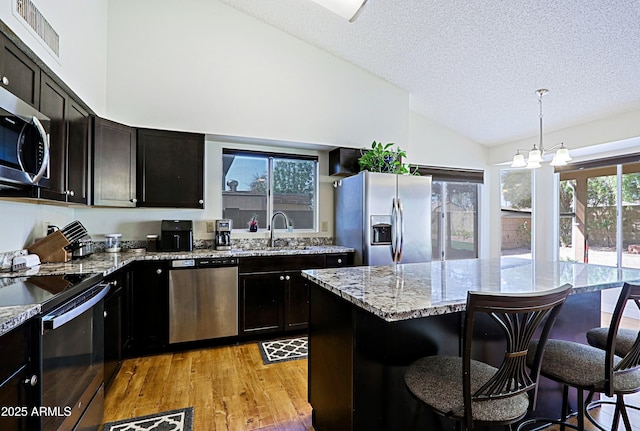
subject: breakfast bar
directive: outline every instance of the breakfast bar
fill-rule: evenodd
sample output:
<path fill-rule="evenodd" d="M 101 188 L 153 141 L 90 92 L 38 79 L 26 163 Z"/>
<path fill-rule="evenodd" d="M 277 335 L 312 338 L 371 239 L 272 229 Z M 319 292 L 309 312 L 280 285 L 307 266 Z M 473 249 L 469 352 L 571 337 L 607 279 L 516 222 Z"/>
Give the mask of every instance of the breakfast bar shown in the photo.
<path fill-rule="evenodd" d="M 640 282 L 640 270 L 567 262 L 545 262 L 506 257 L 499 259 L 476 259 L 384 266 L 371 266 L 303 271 L 303 276 L 311 281 L 309 333 L 309 401 L 313 409 L 313 426 L 318 431 L 335 429 L 400 430 L 409 428 L 415 403 L 404 386 L 403 373 L 409 364 L 420 357 L 437 354 L 459 355 L 462 319 L 468 291 L 519 293 L 542 291 L 569 284 L 574 288 L 556 321 L 551 337 L 586 342 L 585 334 L 587 330 L 600 325 L 600 290 L 621 287 L 624 282 Z M 559 414 L 560 387 L 548 381 L 541 381 L 536 413 L 555 416 Z M 488 325 L 476 336 L 483 342 L 477 357 L 491 363 L 502 348 L 494 328 Z M 438 419 L 425 414 L 420 419 L 423 429 L 430 429 L 428 425 Z"/>

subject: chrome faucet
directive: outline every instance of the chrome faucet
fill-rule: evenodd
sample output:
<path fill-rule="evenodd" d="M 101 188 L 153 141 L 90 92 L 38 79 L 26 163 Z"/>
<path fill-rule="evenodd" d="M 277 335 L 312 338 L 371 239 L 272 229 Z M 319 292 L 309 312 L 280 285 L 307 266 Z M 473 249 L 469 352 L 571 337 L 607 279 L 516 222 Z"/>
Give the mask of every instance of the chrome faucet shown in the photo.
<path fill-rule="evenodd" d="M 289 221 L 287 215 L 283 212 L 281 211 L 277 211 L 273 213 L 270 223 L 270 240 L 269 245 L 270 247 L 274 247 L 274 221 L 276 217 L 276 216 L 280 215 L 283 217 L 285 225 L 285 229 L 287 229 L 289 225 Z"/>

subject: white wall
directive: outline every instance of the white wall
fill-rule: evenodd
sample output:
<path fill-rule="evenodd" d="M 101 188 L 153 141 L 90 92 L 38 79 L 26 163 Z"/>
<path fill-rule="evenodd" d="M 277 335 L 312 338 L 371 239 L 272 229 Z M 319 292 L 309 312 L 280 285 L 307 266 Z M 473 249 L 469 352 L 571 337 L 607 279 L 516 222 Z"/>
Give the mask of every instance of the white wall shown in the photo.
<path fill-rule="evenodd" d="M 0 3 L 0 19 L 58 76 L 86 103 L 99 114 L 104 114 L 106 103 L 106 90 L 107 0 L 59 0 L 53 1 L 31 0 L 58 34 L 60 42 L 59 58 L 55 56 L 21 17 L 13 12 L 17 0 L 5 0 Z"/>
<path fill-rule="evenodd" d="M 327 176 L 327 156 L 317 148 L 331 149 L 337 146 L 366 147 L 373 141 L 395 142 L 408 152 L 410 162 L 459 167 L 484 168 L 487 149 L 412 112 L 408 93 L 354 66 L 216 1 L 191 0 L 182 2 L 147 0 L 109 0 L 108 5 L 108 37 L 106 61 L 100 62 L 106 72 L 106 91 L 96 82 L 94 95 L 97 105 L 85 99 L 98 114 L 129 125 L 201 132 L 208 134 L 251 138 L 249 147 L 262 140 L 269 141 L 261 149 L 270 150 L 274 141 L 298 142 L 303 150 L 320 156 L 320 221 L 329 221 L 329 232 L 318 232 L 318 236 L 333 236 L 333 179 Z M 221 217 L 220 177 L 222 144 L 210 140 L 206 142 L 205 210 L 149 209 L 61 208 L 62 225 L 74 219 L 80 220 L 97 240 L 106 233 L 122 232 L 124 239 L 143 239 L 148 233 L 157 233 L 161 219 L 194 219 L 196 238 L 213 238 L 205 230 L 205 221 Z M 22 230 L 29 232 L 42 221 L 40 205 L 26 205 Z M 73 70 L 62 69 L 72 88 L 85 85 L 76 75 L 95 68 L 78 61 Z M 28 244 L 23 233 L 0 245 L 0 251 L 18 249 Z M 75 38 L 77 51 L 86 45 L 82 35 Z M 100 92 L 105 94 L 105 110 L 100 109 Z M 0 211 L 14 206 L 0 202 Z M 104 22 L 95 24 L 100 33 Z M 96 16 L 89 14 L 89 22 L 95 21 Z M 80 24 L 69 24 L 72 30 Z"/>
<path fill-rule="evenodd" d="M 335 146 L 350 145 L 361 146 L 374 140 L 408 142 L 408 93 L 350 64 L 217 1 L 111 0 L 109 4 L 108 91 L 107 105 L 109 118 L 139 126 L 185 130 L 216 134 L 323 144 Z"/>

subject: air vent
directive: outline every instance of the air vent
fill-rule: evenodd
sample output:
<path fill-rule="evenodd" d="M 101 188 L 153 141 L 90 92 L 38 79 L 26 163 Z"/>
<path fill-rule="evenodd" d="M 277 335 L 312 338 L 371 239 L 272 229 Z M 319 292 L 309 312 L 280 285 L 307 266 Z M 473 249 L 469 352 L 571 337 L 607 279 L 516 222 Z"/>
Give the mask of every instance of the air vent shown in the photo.
<path fill-rule="evenodd" d="M 40 38 L 49 49 L 59 58 L 59 35 L 44 17 L 31 0 L 15 0 L 15 11 Z"/>

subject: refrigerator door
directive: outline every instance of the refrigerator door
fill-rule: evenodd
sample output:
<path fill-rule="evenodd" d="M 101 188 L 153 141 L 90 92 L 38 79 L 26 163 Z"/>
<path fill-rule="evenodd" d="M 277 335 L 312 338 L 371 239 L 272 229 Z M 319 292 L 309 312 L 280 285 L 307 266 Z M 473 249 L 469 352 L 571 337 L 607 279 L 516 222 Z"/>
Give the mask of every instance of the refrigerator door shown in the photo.
<path fill-rule="evenodd" d="M 363 231 L 364 217 L 363 213 L 364 207 L 364 176 L 360 174 L 337 181 L 338 184 L 335 189 L 334 194 L 335 234 L 335 240 L 337 245 L 355 248 L 354 264 L 359 265 L 366 264 L 363 258 L 364 236 L 364 229 Z"/>
<path fill-rule="evenodd" d="M 398 191 L 397 195 L 400 209 L 400 224 L 398 228 L 402 234 L 400 256 L 400 263 L 414 263 L 431 261 L 431 176 L 420 176 L 402 175 L 397 177 L 398 185 Z"/>
<path fill-rule="evenodd" d="M 381 240 L 381 236 L 376 234 L 375 227 L 387 225 L 391 225 L 392 232 L 395 227 L 394 223 L 395 219 L 393 205 L 396 198 L 398 176 L 385 173 L 373 173 L 365 171 L 358 175 L 364 175 L 365 193 L 364 227 L 364 237 L 363 265 L 388 265 L 393 264 L 393 248 L 396 238 L 395 234 L 391 235 L 391 241 Z"/>

